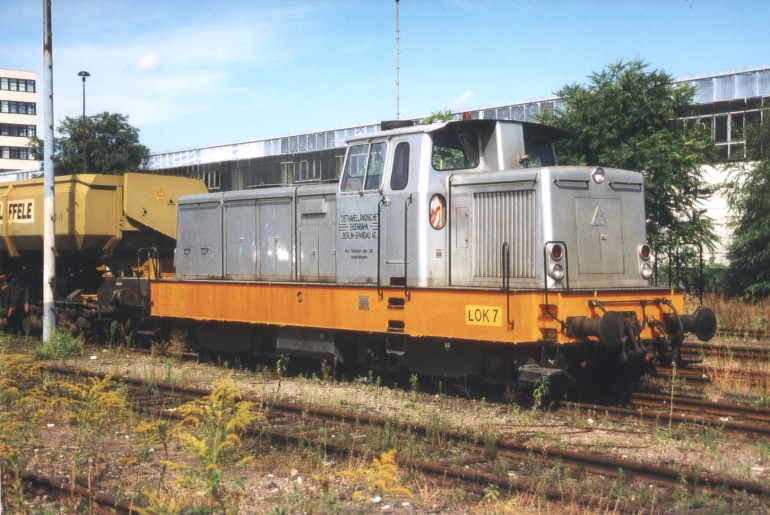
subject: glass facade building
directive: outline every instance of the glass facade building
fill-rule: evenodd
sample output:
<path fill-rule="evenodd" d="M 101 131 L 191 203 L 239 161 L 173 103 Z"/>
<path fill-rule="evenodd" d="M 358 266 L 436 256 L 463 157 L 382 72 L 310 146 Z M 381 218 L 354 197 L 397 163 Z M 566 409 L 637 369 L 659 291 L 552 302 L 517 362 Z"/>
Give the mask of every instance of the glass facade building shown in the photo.
<path fill-rule="evenodd" d="M 198 177 L 204 180 L 211 190 L 238 190 L 271 185 L 337 180 L 339 176 L 344 156 L 344 143 L 347 138 L 360 134 L 380 130 L 380 124 L 374 124 L 260 140 L 152 154 L 147 165 L 148 170 L 158 173 Z M 700 123 L 709 128 L 724 160 L 734 160 L 743 158 L 743 142 L 739 137 L 745 122 L 760 118 L 762 107 L 770 107 L 770 66 L 679 79 L 696 87 L 695 101 L 689 116 L 684 119 L 684 123 Z M 535 121 L 541 112 L 560 108 L 559 98 L 550 97 L 536 100 L 469 111 L 473 118 Z"/>

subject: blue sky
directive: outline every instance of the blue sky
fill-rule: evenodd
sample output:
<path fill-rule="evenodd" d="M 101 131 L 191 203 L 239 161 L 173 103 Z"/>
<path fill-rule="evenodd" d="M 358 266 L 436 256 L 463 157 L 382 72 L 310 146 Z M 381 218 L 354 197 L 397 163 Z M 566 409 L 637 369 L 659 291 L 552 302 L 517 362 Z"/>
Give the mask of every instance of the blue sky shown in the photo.
<path fill-rule="evenodd" d="M 76 73 L 86 69 L 91 75 L 86 84 L 87 114 L 108 111 L 128 115 L 130 123 L 139 128 L 141 141 L 154 152 L 264 138 L 370 123 L 395 118 L 395 0 L 53 0 L 54 120 L 82 113 L 82 83 Z M 763 0 L 400 0 L 400 118 L 418 117 L 441 109 L 461 110 L 547 97 L 565 84 L 585 83 L 587 76 L 614 61 L 639 58 L 677 78 L 770 64 L 770 2 Z M 7 4 L 0 19 L 0 67 L 37 71 L 41 107 L 43 86 L 42 1 L 24 0 Z"/>

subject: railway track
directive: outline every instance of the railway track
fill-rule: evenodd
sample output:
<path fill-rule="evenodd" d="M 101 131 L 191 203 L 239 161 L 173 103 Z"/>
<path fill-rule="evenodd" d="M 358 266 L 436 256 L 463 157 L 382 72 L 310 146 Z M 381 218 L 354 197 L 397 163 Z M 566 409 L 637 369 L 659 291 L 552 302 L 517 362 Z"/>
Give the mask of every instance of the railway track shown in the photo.
<path fill-rule="evenodd" d="M 30 470 L 23 470 L 20 474 L 21 479 L 34 487 L 33 490 L 39 495 L 52 495 L 58 497 L 64 501 L 66 498 L 75 496 L 84 501 L 83 509 L 87 509 L 89 513 L 96 515 L 121 514 L 134 514 L 141 513 L 145 515 L 156 515 L 155 511 L 145 506 L 121 499 L 112 495 L 92 489 L 84 488 L 56 478 Z"/>
<path fill-rule="evenodd" d="M 694 363 L 684 367 L 677 367 L 675 371 L 671 366 L 656 366 L 657 374 L 655 379 L 661 381 L 669 381 L 674 380 L 696 385 L 704 385 L 719 380 L 733 384 L 739 383 L 764 389 L 770 385 L 770 372 L 751 368 L 706 366 L 698 363 Z"/>
<path fill-rule="evenodd" d="M 709 401 L 690 397 L 640 393 L 633 393 L 630 398 L 633 407 L 626 407 L 573 402 L 569 401 L 563 403 L 564 408 L 582 412 L 597 412 L 615 416 L 620 419 L 631 418 L 657 425 L 665 421 L 690 424 L 699 427 L 714 427 L 724 431 L 735 432 L 764 438 L 770 436 L 770 409 L 731 403 Z"/>
<path fill-rule="evenodd" d="M 755 329 L 733 328 L 728 327 L 724 328 L 719 328 L 716 335 L 727 337 L 731 337 L 750 338 L 762 340 L 768 338 L 768 333 L 762 329 Z"/>
<path fill-rule="evenodd" d="M 504 457 L 517 464 L 534 455 L 557 465 L 573 475 L 592 474 L 615 478 L 620 475 L 642 479 L 646 482 L 670 489 L 680 488 L 684 483 L 692 490 L 700 492 L 740 492 L 755 496 L 765 504 L 770 504 L 770 493 L 762 483 L 742 479 L 684 472 L 679 468 L 672 468 L 629 460 L 604 457 L 595 454 L 535 445 L 515 438 L 495 438 L 446 430 L 439 431 L 425 424 L 403 423 L 394 428 L 402 433 L 459 445 L 465 456 L 462 467 L 445 463 L 446 459 L 419 460 L 405 456 L 396 457 L 399 466 L 457 484 L 467 491 L 481 491 L 493 484 L 499 489 L 523 492 L 532 491 L 535 486 L 530 480 L 502 477 L 494 473 L 493 458 Z M 339 441 L 329 435 L 347 433 L 352 443 L 363 437 L 362 427 L 393 430 L 393 421 L 385 418 L 291 403 L 277 402 L 265 403 L 263 399 L 253 398 L 247 400 L 268 406 L 268 427 L 250 428 L 250 435 L 277 445 L 308 445 L 323 448 L 326 454 L 346 456 L 361 456 L 365 451 L 362 446 Z M 710 406 L 718 410 L 710 420 L 703 405 L 676 398 L 676 419 L 699 424 L 715 424 L 718 416 L 743 417 L 749 421 L 740 423 L 724 423 L 725 427 L 753 431 L 752 423 L 762 428 L 755 431 L 762 434 L 770 434 L 770 426 L 760 426 L 770 419 L 770 411 L 745 407 Z M 176 416 L 172 406 L 195 397 L 208 395 L 211 391 L 156 382 L 152 385 L 160 389 L 167 400 L 161 408 L 155 404 L 141 408 L 171 417 Z M 653 405 L 658 409 L 666 408 L 666 397 L 634 395 L 632 400 L 651 414 Z M 143 392 L 147 385 L 140 379 L 111 375 L 112 379 Z M 52 372 L 104 378 L 104 374 L 52 367 Z M 564 489 L 554 488 L 543 492 L 551 499 L 564 500 Z M 591 496 L 576 500 L 573 495 L 569 500 L 596 507 L 597 497 Z M 626 412 L 635 417 L 641 417 L 642 408 Z M 689 413 L 680 413 L 680 404 L 689 409 Z M 605 406 L 593 406 L 593 410 L 606 410 Z M 611 509 L 624 511 L 620 505 Z"/>
<path fill-rule="evenodd" d="M 392 420 L 341 411 L 317 408 L 301 404 L 281 402 L 270 402 L 268 417 L 270 429 L 260 428 L 249 428 L 247 434 L 255 439 L 268 440 L 275 446 L 296 445 L 322 447 L 326 454 L 359 457 L 369 452 L 357 445 L 338 444 L 328 437 L 333 432 L 343 433 L 342 426 L 368 426 L 382 429 L 392 424 Z M 488 471 L 443 464 L 438 461 L 428 461 L 399 457 L 395 460 L 401 467 L 435 477 L 437 481 L 449 482 L 466 490 L 483 494 L 488 485 L 494 485 L 502 491 L 528 492 L 534 490 L 534 485 L 529 481 L 500 477 Z M 154 381 L 152 386 L 170 397 L 159 408 L 155 396 L 151 400 L 143 393 L 149 385 L 144 380 L 117 375 L 89 372 L 54 366 L 47 370 L 56 373 L 104 379 L 108 375 L 114 380 L 126 384 L 132 393 L 140 392 L 138 397 L 132 397 L 138 409 L 171 418 L 180 418 L 174 408 L 183 402 L 208 395 L 212 391 Z M 467 446 L 467 450 L 477 456 L 484 456 L 485 447 L 477 443 L 479 437 L 452 431 L 444 431 L 439 438 L 445 441 L 462 442 Z M 436 438 L 432 429 L 424 424 L 405 424 L 397 428 L 402 431 L 428 438 Z M 569 495 L 569 500 L 590 507 L 605 509 L 608 505 L 594 496 Z M 565 492 L 556 488 L 539 488 L 542 494 L 555 501 L 565 501 Z M 624 507 L 623 503 L 613 503 L 611 508 L 621 513 L 632 513 L 636 510 L 631 507 Z M 516 447 L 509 442 L 502 446 L 509 455 Z M 478 464 L 486 460 L 473 458 L 465 459 L 465 464 L 472 463 Z M 360 433 L 350 435 L 354 441 L 365 436 Z M 262 399 L 244 399 L 262 405 Z"/>
<path fill-rule="evenodd" d="M 735 345 L 717 344 L 690 342 L 685 342 L 682 346 L 680 351 L 683 358 L 690 359 L 699 359 L 707 357 L 715 357 L 719 358 L 752 361 L 766 361 L 770 360 L 770 346 L 752 345 Z"/>
<path fill-rule="evenodd" d="M 725 417 L 730 418 L 765 424 L 770 428 L 770 408 L 766 408 L 754 406 L 716 401 L 710 401 L 702 399 L 680 396 L 672 397 L 665 395 L 642 393 L 633 393 L 630 400 L 638 406 L 670 409 L 671 404 L 676 411 L 719 417 L 721 423 Z"/>

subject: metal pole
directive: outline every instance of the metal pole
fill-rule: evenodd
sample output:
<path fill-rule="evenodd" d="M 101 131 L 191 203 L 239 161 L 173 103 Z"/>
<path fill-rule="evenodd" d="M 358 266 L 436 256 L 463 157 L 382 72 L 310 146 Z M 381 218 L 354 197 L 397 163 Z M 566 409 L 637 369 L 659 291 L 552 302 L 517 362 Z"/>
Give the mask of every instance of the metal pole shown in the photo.
<path fill-rule="evenodd" d="M 400 40 L 399 17 L 399 0 L 395 0 L 396 13 L 395 44 L 395 76 L 396 98 L 396 120 L 400 119 L 400 105 L 399 88 L 400 84 L 399 77 L 399 73 L 400 69 L 399 65 L 400 49 L 399 51 Z"/>
<path fill-rule="evenodd" d="M 44 122 L 44 203 L 43 234 L 43 342 L 55 335 L 55 267 L 55 216 L 54 190 L 55 186 L 53 157 L 54 145 L 53 86 L 53 62 L 51 0 L 43 0 L 44 24 L 44 92 L 45 97 Z"/>
<path fill-rule="evenodd" d="M 90 76 L 89 72 L 85 71 L 79 71 L 78 76 L 82 77 L 82 104 L 83 108 L 82 115 L 82 129 L 83 133 L 82 156 L 82 173 L 87 174 L 87 141 L 86 118 L 86 95 L 85 90 L 86 78 Z"/>

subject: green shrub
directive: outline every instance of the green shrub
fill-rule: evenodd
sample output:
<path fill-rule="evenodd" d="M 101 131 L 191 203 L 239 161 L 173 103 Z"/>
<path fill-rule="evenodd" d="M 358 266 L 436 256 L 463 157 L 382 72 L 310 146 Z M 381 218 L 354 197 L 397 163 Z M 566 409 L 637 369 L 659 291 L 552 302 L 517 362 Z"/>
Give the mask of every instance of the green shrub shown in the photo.
<path fill-rule="evenodd" d="M 61 360 L 65 362 L 66 358 L 80 354 L 82 350 L 82 342 L 74 336 L 67 330 L 61 328 L 46 340 L 41 342 L 35 350 L 34 355 L 36 359 L 46 359 Z"/>

